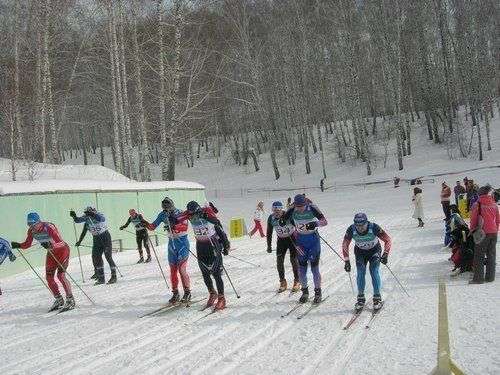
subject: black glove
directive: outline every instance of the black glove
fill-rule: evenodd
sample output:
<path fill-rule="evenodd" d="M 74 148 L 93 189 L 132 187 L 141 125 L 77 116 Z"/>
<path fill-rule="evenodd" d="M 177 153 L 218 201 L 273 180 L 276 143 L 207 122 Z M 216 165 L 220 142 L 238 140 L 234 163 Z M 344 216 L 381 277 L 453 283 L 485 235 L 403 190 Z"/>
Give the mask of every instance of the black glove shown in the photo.
<path fill-rule="evenodd" d="M 13 262 L 16 260 L 16 256 L 11 252 L 9 255 L 9 259 L 12 263 Z"/>
<path fill-rule="evenodd" d="M 76 242 L 75 246 L 78 247 L 81 245 L 81 241 L 80 240 Z"/>
<path fill-rule="evenodd" d="M 387 264 L 388 260 L 388 253 L 383 253 L 383 255 L 381 257 L 380 262 L 385 265 Z"/>
<path fill-rule="evenodd" d="M 71 210 L 70 213 L 69 213 L 72 218 L 78 217 L 77 216 L 77 215 L 75 211 L 73 210 Z"/>
<path fill-rule="evenodd" d="M 21 248 L 21 244 L 17 242 L 11 242 L 11 246 L 13 249 L 17 249 Z"/>
<path fill-rule="evenodd" d="M 120 226 L 119 229 L 122 230 L 126 227 L 123 226 Z"/>
<path fill-rule="evenodd" d="M 346 260 L 345 262 L 344 269 L 346 272 L 350 272 L 351 270 L 351 265 L 349 260 Z"/>
<path fill-rule="evenodd" d="M 226 242 L 223 247 L 223 250 L 222 251 L 223 255 L 228 255 L 229 253 L 230 247 L 230 243 L 228 242 Z"/>
<path fill-rule="evenodd" d="M 271 247 L 267 247 L 267 253 L 271 253 L 272 252 L 272 248 Z"/>
<path fill-rule="evenodd" d="M 311 222 L 306 224 L 306 229 L 309 230 L 314 230 L 317 226 L 317 222 Z"/>

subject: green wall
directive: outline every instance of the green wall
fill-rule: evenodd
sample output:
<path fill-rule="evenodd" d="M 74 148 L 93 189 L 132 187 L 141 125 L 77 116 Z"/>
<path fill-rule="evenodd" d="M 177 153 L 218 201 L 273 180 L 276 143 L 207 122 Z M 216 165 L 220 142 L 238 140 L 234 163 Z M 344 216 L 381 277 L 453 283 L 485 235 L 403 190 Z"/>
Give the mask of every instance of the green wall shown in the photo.
<path fill-rule="evenodd" d="M 128 219 L 128 209 L 134 208 L 144 215 L 146 220 L 153 221 L 161 209 L 161 202 L 165 196 L 172 198 L 178 208 L 184 209 L 188 201 L 195 200 L 201 204 L 206 201 L 204 190 L 200 189 L 186 190 L 177 189 L 173 190 L 135 191 L 101 192 L 69 192 L 53 194 L 27 194 L 0 196 L 0 211 L 6 220 L 0 230 L 0 237 L 10 241 L 23 242 L 27 233 L 26 216 L 28 212 L 38 212 L 43 220 L 54 223 L 58 228 L 66 242 L 70 245 L 72 258 L 77 255 L 75 244 L 75 227 L 68 213 L 72 208 L 81 216 L 84 207 L 93 206 L 106 216 L 108 226 L 113 240 L 122 239 L 124 248 L 136 249 L 135 236 L 118 229 Z M 14 262 L 10 262 L 7 258 L 0 267 L 0 278 L 15 274 L 28 269 L 26 262 L 14 251 L 18 259 Z M 35 241 L 31 248 L 22 252 L 34 266 L 40 266 L 44 264 L 45 252 Z M 91 234 L 87 233 L 82 245 L 92 245 Z M 91 253 L 91 248 L 82 246 L 80 250 L 81 254 L 87 254 Z M 84 224 L 76 224 L 77 237 L 81 232 Z M 129 226 L 128 230 L 134 231 L 133 227 Z M 163 231 L 160 226 L 157 231 Z"/>

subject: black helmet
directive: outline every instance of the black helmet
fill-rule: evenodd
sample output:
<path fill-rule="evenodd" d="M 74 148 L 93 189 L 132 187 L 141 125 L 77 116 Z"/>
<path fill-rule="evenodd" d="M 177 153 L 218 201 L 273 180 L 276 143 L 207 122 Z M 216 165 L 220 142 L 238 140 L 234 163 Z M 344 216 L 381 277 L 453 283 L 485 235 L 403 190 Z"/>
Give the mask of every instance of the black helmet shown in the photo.
<path fill-rule="evenodd" d="M 187 204 L 186 209 L 191 213 L 196 213 L 202 210 L 199 204 L 195 201 L 191 201 Z"/>
<path fill-rule="evenodd" d="M 162 209 L 166 211 L 170 211 L 174 209 L 175 207 L 174 203 L 169 197 L 165 197 L 162 201 L 161 203 Z"/>

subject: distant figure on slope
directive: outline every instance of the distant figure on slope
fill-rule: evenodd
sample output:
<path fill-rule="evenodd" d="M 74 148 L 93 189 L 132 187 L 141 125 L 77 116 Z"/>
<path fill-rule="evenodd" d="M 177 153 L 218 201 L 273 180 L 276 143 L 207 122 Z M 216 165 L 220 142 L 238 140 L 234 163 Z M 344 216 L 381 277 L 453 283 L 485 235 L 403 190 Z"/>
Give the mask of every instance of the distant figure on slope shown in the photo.
<path fill-rule="evenodd" d="M 187 264 L 189 256 L 190 245 L 188 240 L 187 231 L 188 227 L 187 220 L 177 220 L 175 216 L 179 216 L 182 212 L 175 207 L 174 203 L 169 197 L 165 197 L 161 203 L 162 210 L 153 223 L 144 222 L 147 229 L 153 231 L 163 222 L 164 228 L 168 234 L 167 257 L 170 268 L 170 279 L 172 287 L 173 296 L 169 299 L 169 303 L 173 304 L 180 301 L 187 302 L 191 299 L 190 280 L 187 268 Z M 184 292 L 182 299 L 180 299 L 178 288 L 179 281 L 178 276 L 179 273 Z"/>
<path fill-rule="evenodd" d="M 278 291 L 279 294 L 287 289 L 287 282 L 285 276 L 284 261 L 287 249 L 289 250 L 290 262 L 291 263 L 294 277 L 292 292 L 297 292 L 301 287 L 299 280 L 297 254 L 293 238 L 295 232 L 295 228 L 290 218 L 283 223 L 280 224 L 280 219 L 284 213 L 284 209 L 283 204 L 279 201 L 277 201 L 272 204 L 272 214 L 268 216 L 267 225 L 267 252 L 270 253 L 272 252 L 271 246 L 273 229 L 275 229 L 277 236 L 276 256 L 278 275 L 279 275 L 280 285 Z"/>
<path fill-rule="evenodd" d="M 261 201 L 259 201 L 253 215 L 254 223 L 254 227 L 249 234 L 250 237 L 258 231 L 256 230 L 258 230 L 261 237 L 265 237 L 265 235 L 263 231 L 262 222 L 264 215 L 264 211 L 263 207 L 264 203 Z"/>
<path fill-rule="evenodd" d="M 346 272 L 351 272 L 351 266 L 349 256 L 349 247 L 352 240 L 355 242 L 354 251 L 356 262 L 358 295 L 355 310 L 359 311 L 363 309 L 366 301 L 364 296 L 366 267 L 369 262 L 370 264 L 369 268 L 372 281 L 373 291 L 373 307 L 376 311 L 382 307 L 381 288 L 381 282 L 379 269 L 380 263 L 387 264 L 389 254 L 391 247 L 391 239 L 387 233 L 377 224 L 369 222 L 365 213 L 359 213 L 354 216 L 354 224 L 349 226 L 344 237 L 342 247 L 345 264 L 344 268 Z M 379 239 L 384 242 L 384 248 L 383 255 Z"/>
<path fill-rule="evenodd" d="M 140 257 L 137 263 L 141 263 L 145 262 L 147 263 L 151 261 L 151 257 L 149 245 L 149 239 L 148 232 L 144 225 L 144 219 L 142 215 L 138 213 L 133 209 L 129 209 L 129 216 L 126 223 L 119 228 L 121 230 L 126 229 L 131 222 L 135 226 L 136 240 Z M 144 260 L 142 248 L 143 244 L 146 250 L 147 256 L 146 260 Z"/>
<path fill-rule="evenodd" d="M 70 249 L 67 243 L 65 243 L 55 225 L 48 222 L 42 222 L 39 215 L 33 212 L 27 215 L 27 224 L 29 228 L 27 233 L 27 237 L 23 243 L 13 242 L 11 244 L 12 248 L 21 249 L 27 249 L 31 247 L 34 239 L 39 242 L 41 246 L 47 250 L 45 266 L 47 283 L 55 299 L 49 311 L 54 311 L 59 309 L 68 310 L 75 308 L 75 303 L 70 284 L 66 277 L 66 270 L 69 263 Z M 57 272 L 57 278 L 63 287 L 66 295 L 66 303 L 60 293 L 58 285 L 54 278 Z"/>
<path fill-rule="evenodd" d="M 324 179 L 323 177 L 320 181 L 320 188 L 321 192 L 324 192 Z"/>
<path fill-rule="evenodd" d="M 111 274 L 108 284 L 112 284 L 117 282 L 116 271 L 116 265 L 112 257 L 112 242 L 110 233 L 107 227 L 106 219 L 103 214 L 99 213 L 95 208 L 89 206 L 84 209 L 83 216 L 78 217 L 75 211 L 71 210 L 70 215 L 73 219 L 75 223 L 85 223 L 79 239 L 76 244 L 77 247 L 80 246 L 88 230 L 92 235 L 93 239 L 92 254 L 92 259 L 95 271 L 95 272 L 92 278 L 96 279 L 95 285 L 105 284 L 105 280 L 104 265 L 102 255 L 104 254 L 110 268 Z"/>
<path fill-rule="evenodd" d="M 414 209 L 413 218 L 418 220 L 418 227 L 424 227 L 424 223 L 423 220 L 424 216 L 422 196 L 422 191 L 420 188 L 416 187 L 413 190 L 414 194 L 412 198 L 412 201 L 414 205 Z"/>
<path fill-rule="evenodd" d="M 327 221 L 322 212 L 314 205 L 308 202 L 303 194 L 299 194 L 294 197 L 294 205 L 279 219 L 279 224 L 284 226 L 290 218 L 295 227 L 295 243 L 298 256 L 299 274 L 299 279 L 302 289 L 302 295 L 298 301 L 304 303 L 308 301 L 309 295 L 307 276 L 308 263 L 310 263 L 313 276 L 315 297 L 314 295 L 313 303 L 319 303 L 322 301 L 321 280 L 321 276 L 319 268 L 319 263 L 321 251 L 320 239 L 317 231 L 317 227 L 327 226 Z"/>
<path fill-rule="evenodd" d="M 196 240 L 196 249 L 199 267 L 204 281 L 209 293 L 206 308 L 213 306 L 217 310 L 223 310 L 226 306 L 226 301 L 224 293 L 224 285 L 222 277 L 223 267 L 223 261 L 222 254 L 228 255 L 230 247 L 230 243 L 222 227 L 222 225 L 215 215 L 211 207 L 206 207 L 202 208 L 197 202 L 192 201 L 187 204 L 186 211 L 175 218 L 180 221 L 189 220 L 192 226 Z M 217 293 L 214 288 L 211 276 L 214 278 L 217 290 Z"/>

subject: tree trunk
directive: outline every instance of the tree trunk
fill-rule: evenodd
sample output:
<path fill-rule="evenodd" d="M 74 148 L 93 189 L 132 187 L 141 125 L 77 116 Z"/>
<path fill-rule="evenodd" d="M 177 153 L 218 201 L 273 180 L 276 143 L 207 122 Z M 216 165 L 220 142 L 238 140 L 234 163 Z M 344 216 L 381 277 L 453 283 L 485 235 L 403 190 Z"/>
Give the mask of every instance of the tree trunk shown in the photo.
<path fill-rule="evenodd" d="M 484 113 L 485 125 L 487 141 L 487 151 L 491 151 L 492 147 L 491 149 L 490 132 L 490 113 L 487 108 L 486 107 Z"/>
<path fill-rule="evenodd" d="M 38 143 L 40 158 L 41 162 L 45 163 L 47 162 L 46 139 L 45 127 L 46 117 L 46 112 L 44 94 L 46 90 L 44 75 L 42 74 L 44 64 L 43 55 L 43 38 L 42 31 L 43 25 L 42 6 L 40 2 L 36 8 L 37 23 L 36 24 L 36 36 L 37 40 L 36 51 L 36 93 L 35 128 L 38 135 Z"/>
<path fill-rule="evenodd" d="M 321 155 L 322 170 L 323 174 L 323 178 L 325 178 L 327 177 L 326 172 L 325 159 L 323 145 L 321 130 L 320 124 L 317 124 L 317 134 L 319 147 Z"/>
<path fill-rule="evenodd" d="M 20 1 L 16 1 L 15 14 L 14 41 L 14 108 L 15 116 L 16 138 L 16 142 L 17 156 L 20 160 L 24 158 L 23 142 L 23 136 L 22 121 L 20 107 L 19 103 L 20 99 L 19 80 L 19 60 L 20 62 L 19 53 L 19 34 L 21 33 L 20 22 Z"/>

